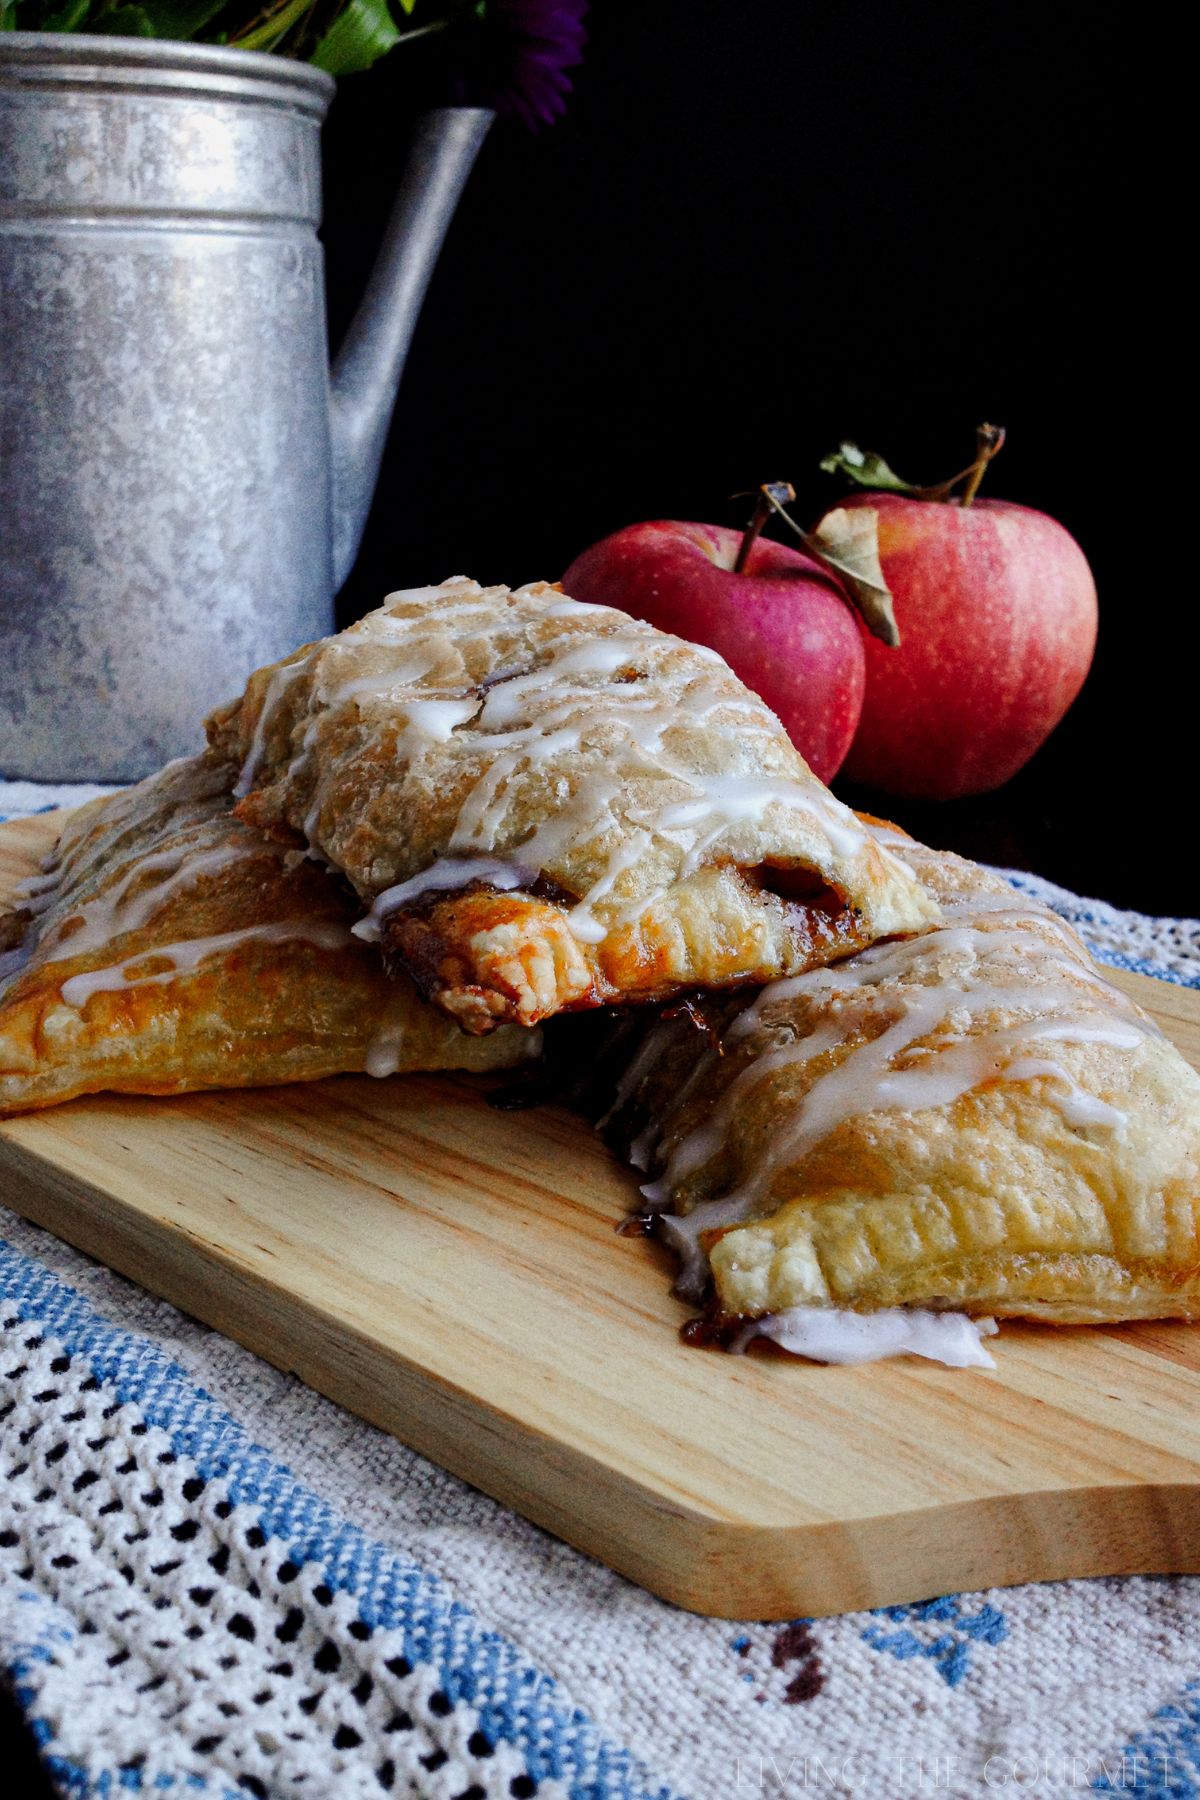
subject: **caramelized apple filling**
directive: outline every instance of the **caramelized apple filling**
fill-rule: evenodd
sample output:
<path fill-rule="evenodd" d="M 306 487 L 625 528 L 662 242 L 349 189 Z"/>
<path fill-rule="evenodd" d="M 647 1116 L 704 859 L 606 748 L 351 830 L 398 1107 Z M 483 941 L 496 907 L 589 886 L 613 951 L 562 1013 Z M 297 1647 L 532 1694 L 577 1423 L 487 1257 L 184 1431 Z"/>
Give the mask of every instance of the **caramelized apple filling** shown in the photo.
<path fill-rule="evenodd" d="M 590 1009 L 610 1004 L 662 1000 L 699 985 L 726 988 L 766 979 L 780 964 L 789 974 L 844 957 L 868 942 L 871 935 L 856 910 L 825 882 L 783 870 L 755 870 L 749 875 L 728 866 L 700 871 L 691 895 L 681 883 L 679 905 L 617 918 L 598 941 L 578 935 L 572 916 L 578 899 L 544 877 L 517 889 L 502 889 L 487 879 L 412 895 L 379 919 L 379 938 L 389 967 L 405 969 L 426 997 L 451 1013 L 466 1031 L 483 1033 L 508 1020 L 531 1026 L 557 1012 Z"/>

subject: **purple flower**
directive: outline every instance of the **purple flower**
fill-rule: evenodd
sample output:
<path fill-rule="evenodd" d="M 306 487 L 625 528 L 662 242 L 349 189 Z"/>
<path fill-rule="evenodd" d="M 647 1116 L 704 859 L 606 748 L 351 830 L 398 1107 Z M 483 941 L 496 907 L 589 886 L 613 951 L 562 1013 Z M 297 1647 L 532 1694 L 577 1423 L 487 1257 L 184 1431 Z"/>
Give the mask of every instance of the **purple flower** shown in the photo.
<path fill-rule="evenodd" d="M 531 131 L 553 123 L 565 110 L 566 97 L 573 85 L 565 71 L 581 62 L 586 36 L 583 25 L 588 0 L 486 0 L 476 64 L 460 84 L 462 98 L 474 104 L 490 106 L 504 116 L 519 118 Z"/>

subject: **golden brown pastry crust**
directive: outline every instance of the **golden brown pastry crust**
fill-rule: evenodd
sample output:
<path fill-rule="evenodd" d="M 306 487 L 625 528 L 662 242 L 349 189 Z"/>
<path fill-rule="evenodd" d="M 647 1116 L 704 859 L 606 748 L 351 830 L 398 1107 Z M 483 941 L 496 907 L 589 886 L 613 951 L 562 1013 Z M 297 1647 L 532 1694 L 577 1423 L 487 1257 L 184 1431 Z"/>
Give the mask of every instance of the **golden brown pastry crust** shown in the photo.
<path fill-rule="evenodd" d="M 354 627 L 254 676 L 241 700 L 209 720 L 210 742 L 240 769 L 238 814 L 267 832 L 294 835 L 346 875 L 386 925 L 389 949 L 469 1031 L 621 998 L 642 1001 L 693 986 L 740 984 L 803 968 L 935 916 L 928 895 L 814 778 L 774 717 L 716 656 L 611 609 L 579 605 L 544 583 L 513 592 L 461 580 L 398 594 Z"/>
<path fill-rule="evenodd" d="M 657 1177 L 650 1197 L 677 1210 L 665 1233 L 690 1260 L 694 1287 L 710 1261 L 719 1313 L 755 1317 L 810 1306 L 873 1310 L 902 1305 L 1070 1322 L 1200 1316 L 1200 1077 L 1123 994 L 1102 980 L 1076 935 L 1058 917 L 976 866 L 888 833 L 889 843 L 939 895 L 944 923 L 909 940 L 879 945 L 833 969 L 774 984 L 749 1001 L 708 1005 L 710 1036 L 679 1019 L 653 1027 L 626 1075 L 613 1123 Z"/>
<path fill-rule="evenodd" d="M 859 915 L 836 900 L 802 902 L 772 894 L 731 866 L 702 870 L 668 889 L 653 908 L 614 928 L 596 945 L 579 944 L 563 907 L 529 894 L 498 893 L 481 886 L 449 897 L 429 898 L 384 920 L 380 931 L 386 954 L 411 973 L 421 992 L 474 1031 L 506 1018 L 527 1024 L 563 1011 L 667 998 L 678 991 L 685 976 L 689 984 L 714 989 L 771 979 L 780 968 L 803 968 L 862 947 L 871 939 Z"/>
<path fill-rule="evenodd" d="M 90 1092 L 168 1093 L 308 1080 L 336 1072 L 509 1068 L 536 1051 L 536 1036 L 513 1029 L 482 1040 L 469 1038 L 419 997 L 407 979 L 389 980 L 375 951 L 350 935 L 358 904 L 343 883 L 231 817 L 230 770 L 216 759 L 204 758 L 173 766 L 124 794 L 80 808 L 63 831 L 48 875 L 29 884 L 34 891 L 3 919 L 9 949 L 0 974 L 0 1115 L 44 1107 Z"/>

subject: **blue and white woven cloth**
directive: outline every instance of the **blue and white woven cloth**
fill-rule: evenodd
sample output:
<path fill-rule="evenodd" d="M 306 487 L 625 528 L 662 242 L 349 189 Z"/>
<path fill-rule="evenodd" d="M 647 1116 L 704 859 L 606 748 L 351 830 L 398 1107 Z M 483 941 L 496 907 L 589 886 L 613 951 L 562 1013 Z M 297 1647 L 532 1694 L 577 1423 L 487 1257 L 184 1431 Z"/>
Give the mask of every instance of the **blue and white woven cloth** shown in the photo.
<path fill-rule="evenodd" d="M 728 1624 L 681 1613 L 562 1544 L 243 1350 L 6 1211 L 0 1211 L 0 1456 L 0 1664 L 61 1794 L 343 1800 L 388 1793 L 437 1800 L 714 1800 L 816 1793 L 889 1800 L 928 1795 L 1115 1793 L 1165 1800 L 1200 1796 L 1200 1578 L 1147 1578 L 1059 1583 L 952 1596 L 814 1622 Z M 1012 878 L 1074 920 L 1101 959 L 1200 987 L 1200 923 L 1144 919 L 1017 875 Z M 84 794 L 0 784 L 0 815 L 39 810 Z"/>

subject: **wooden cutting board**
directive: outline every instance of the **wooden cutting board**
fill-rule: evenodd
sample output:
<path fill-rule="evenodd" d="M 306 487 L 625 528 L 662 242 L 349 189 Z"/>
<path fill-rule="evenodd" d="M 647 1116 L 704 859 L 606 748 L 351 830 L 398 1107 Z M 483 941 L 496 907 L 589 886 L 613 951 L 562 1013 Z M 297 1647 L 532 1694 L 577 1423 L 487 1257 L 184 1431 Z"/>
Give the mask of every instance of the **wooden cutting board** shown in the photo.
<path fill-rule="evenodd" d="M 636 1187 L 578 1120 L 556 1109 L 498 1113 L 469 1079 L 339 1079 L 306 1086 L 169 1099 L 94 1098 L 0 1125 L 0 1195 L 19 1212 L 214 1326 L 552 1531 L 679 1606 L 724 1617 L 773 1619 L 900 1602 L 966 1588 L 1099 1573 L 1200 1572 L 1200 1327 L 1172 1324 L 1064 1330 L 1008 1323 L 993 1345 L 997 1371 L 955 1371 L 912 1359 L 831 1369 L 764 1353 L 738 1357 L 683 1347 L 676 1332 L 687 1311 L 670 1296 L 670 1260 L 654 1242 L 615 1234 Z M 1200 1066 L 1200 994 L 1140 977 L 1117 976 Z M 57 828 L 45 817 L 0 829 L 0 889 L 29 872 Z"/>

